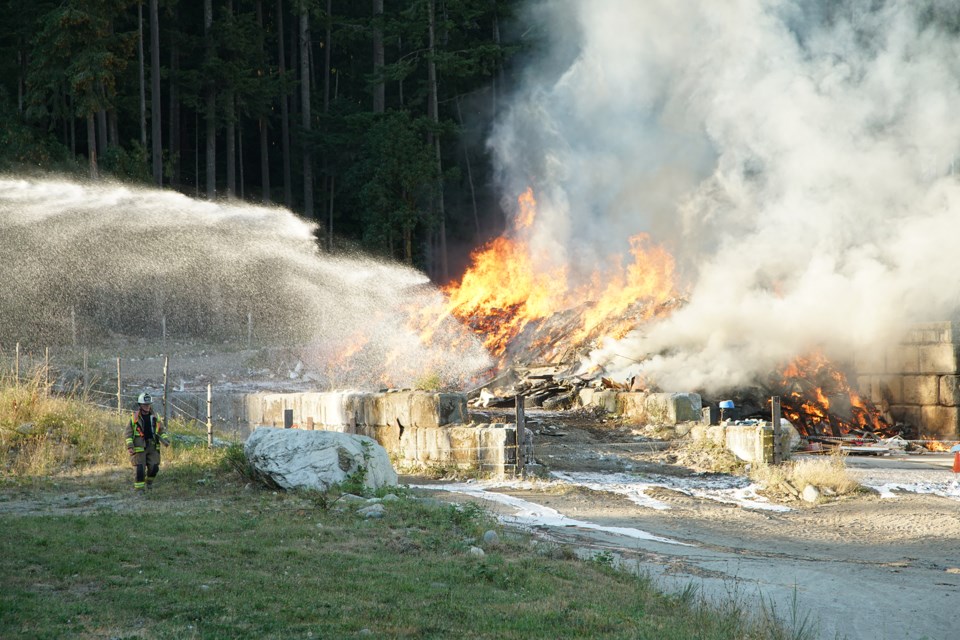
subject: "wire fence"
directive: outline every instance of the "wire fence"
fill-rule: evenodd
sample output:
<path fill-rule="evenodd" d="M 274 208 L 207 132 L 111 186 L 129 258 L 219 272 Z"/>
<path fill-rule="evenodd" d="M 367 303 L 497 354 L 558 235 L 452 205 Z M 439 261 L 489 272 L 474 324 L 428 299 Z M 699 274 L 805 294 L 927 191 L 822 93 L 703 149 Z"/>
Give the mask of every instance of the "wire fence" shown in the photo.
<path fill-rule="evenodd" d="M 154 390 L 141 384 L 131 385 L 124 381 L 122 358 L 114 358 L 115 375 L 104 373 L 103 360 L 90 366 L 87 350 L 58 354 L 45 347 L 42 352 L 23 349 L 20 344 L 12 348 L 0 345 L 0 379 L 9 376 L 18 384 L 40 385 L 47 393 L 69 396 L 106 411 L 115 412 L 120 416 L 136 408 L 139 393 Z M 169 390 L 169 357 L 163 357 L 163 371 L 158 370 L 156 379 L 164 379 L 155 407 L 166 422 L 181 421 L 194 427 L 206 425 L 208 444 L 213 445 L 213 427 L 216 423 L 218 433 L 236 443 L 252 426 L 239 416 L 216 415 L 213 410 L 214 402 L 212 385 L 208 385 L 206 393 L 184 389 Z M 404 449 L 403 460 L 421 459 L 431 449 L 430 461 L 438 463 L 457 463 L 468 457 L 481 462 L 490 459 L 521 461 L 532 458 L 531 454 L 516 455 L 517 449 L 527 449 L 527 438 L 514 438 L 512 443 L 499 439 L 487 446 L 450 438 L 445 442 L 418 443 Z M 818 441 L 839 446 L 881 444 L 891 440 L 936 451 L 949 451 L 959 440 L 905 439 L 900 437 L 873 440 L 852 434 L 838 437 L 818 436 Z M 349 431 L 373 435 L 385 425 L 361 427 L 345 424 L 327 424 L 302 415 L 297 423 L 285 415 L 283 426 Z M 593 443 L 601 447 L 614 449 L 653 450 L 661 449 L 664 443 L 660 441 L 601 442 Z M 526 419 L 520 414 L 516 423 L 500 423 L 515 428 L 517 423 L 524 424 Z M 549 442 L 555 434 L 541 435 L 541 442 Z"/>
<path fill-rule="evenodd" d="M 169 392 L 169 356 L 163 356 L 163 371 L 157 371 L 155 379 L 163 379 L 160 393 L 155 392 L 156 386 L 143 384 L 139 381 L 130 382 L 123 377 L 123 357 L 112 358 L 108 366 L 104 367 L 104 359 L 91 363 L 87 349 L 65 349 L 56 353 L 46 346 L 41 352 L 18 345 L 0 345 L 0 379 L 11 379 L 14 385 L 30 385 L 48 394 L 70 397 L 103 410 L 116 413 L 121 416 L 136 408 L 140 394 L 147 391 L 160 400 L 153 403 L 160 416 L 171 422 L 175 420 L 196 425 L 206 425 L 209 445 L 213 440 L 213 426 L 216 422 L 222 435 L 225 431 L 235 442 L 240 436 L 241 424 L 212 414 L 212 385 L 208 385 L 206 396 L 199 393 L 178 390 Z M 105 368 L 112 374 L 104 373 Z"/>

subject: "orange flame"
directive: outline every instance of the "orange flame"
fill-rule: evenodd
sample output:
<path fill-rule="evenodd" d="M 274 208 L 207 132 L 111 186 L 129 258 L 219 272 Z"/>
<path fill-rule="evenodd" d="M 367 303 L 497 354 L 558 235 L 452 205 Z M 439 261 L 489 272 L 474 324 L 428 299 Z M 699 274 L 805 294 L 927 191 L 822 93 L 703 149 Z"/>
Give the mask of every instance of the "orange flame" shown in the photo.
<path fill-rule="evenodd" d="M 651 317 L 657 306 L 675 296 L 673 257 L 662 247 L 654 244 L 645 233 L 630 238 L 630 250 L 634 260 L 625 270 L 617 259 L 605 268 L 596 270 L 585 285 L 572 286 L 566 266 L 546 267 L 551 261 L 534 256 L 527 236 L 536 218 L 537 205 L 532 188 L 518 197 L 518 211 L 514 221 L 514 237 L 498 237 L 473 254 L 472 263 L 459 283 L 452 284 L 444 290 L 448 297 L 447 312 L 458 318 L 478 334 L 493 355 L 503 355 L 513 340 L 530 324 L 562 312 L 582 306 L 573 334 L 558 336 L 540 336 L 538 343 L 548 344 L 557 337 L 572 345 L 579 344 L 600 332 L 619 337 L 634 327 L 638 321 Z M 643 310 L 632 317 L 624 312 L 637 302 L 644 303 Z"/>
<path fill-rule="evenodd" d="M 926 436 L 921 436 L 919 440 L 922 440 L 922 446 L 929 451 L 944 452 L 949 452 L 952 448 L 950 442 L 944 442 L 932 439 Z"/>
<path fill-rule="evenodd" d="M 784 415 L 802 430 L 813 431 L 828 427 L 836 436 L 854 430 L 863 430 L 881 433 L 891 433 L 891 426 L 879 410 L 850 387 L 844 373 L 832 363 L 818 350 L 805 357 L 799 357 L 784 367 L 781 373 L 780 385 L 788 391 L 782 401 Z M 849 411 L 842 411 L 836 407 L 831 413 L 832 399 L 845 398 L 849 403 Z"/>

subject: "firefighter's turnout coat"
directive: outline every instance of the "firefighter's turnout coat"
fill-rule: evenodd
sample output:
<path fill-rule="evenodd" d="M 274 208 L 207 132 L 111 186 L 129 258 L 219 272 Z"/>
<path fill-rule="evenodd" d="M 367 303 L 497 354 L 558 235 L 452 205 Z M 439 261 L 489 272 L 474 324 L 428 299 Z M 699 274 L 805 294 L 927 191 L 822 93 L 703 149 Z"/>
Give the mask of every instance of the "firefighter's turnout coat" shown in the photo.
<path fill-rule="evenodd" d="M 170 445 L 169 438 L 161 421 L 157 419 L 156 413 L 143 414 L 139 408 L 133 412 L 132 416 L 126 427 L 126 447 L 133 450 L 134 455 L 145 452 L 150 444 L 151 449 L 158 449 L 161 442 L 165 445 Z"/>

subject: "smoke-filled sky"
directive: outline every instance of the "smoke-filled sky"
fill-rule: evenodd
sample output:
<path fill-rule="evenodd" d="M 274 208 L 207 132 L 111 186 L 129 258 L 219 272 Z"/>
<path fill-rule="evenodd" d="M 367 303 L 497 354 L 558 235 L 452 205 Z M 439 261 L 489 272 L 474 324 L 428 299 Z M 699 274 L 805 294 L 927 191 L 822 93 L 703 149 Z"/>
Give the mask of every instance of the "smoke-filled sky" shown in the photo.
<path fill-rule="evenodd" d="M 625 249 L 626 237 L 645 230 L 675 253 L 690 301 L 672 317 L 593 352 L 590 360 L 620 374 L 644 372 L 666 389 L 722 389 L 742 384 L 817 346 L 838 361 L 893 343 L 908 322 L 953 318 L 960 304 L 960 41 L 960 10 L 954 2 L 906 0 L 547 0 L 529 8 L 549 43 L 549 55 L 530 68 L 523 88 L 499 122 L 490 141 L 506 193 L 519 193 L 532 181 L 540 204 L 534 247 L 575 271 L 589 271 L 600 256 Z"/>

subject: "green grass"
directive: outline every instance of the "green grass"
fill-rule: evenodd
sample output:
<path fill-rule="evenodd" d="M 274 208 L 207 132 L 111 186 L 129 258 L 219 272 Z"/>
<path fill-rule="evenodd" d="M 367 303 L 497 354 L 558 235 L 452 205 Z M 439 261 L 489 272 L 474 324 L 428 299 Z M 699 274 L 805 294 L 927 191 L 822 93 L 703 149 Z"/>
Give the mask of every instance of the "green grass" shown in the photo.
<path fill-rule="evenodd" d="M 68 416 L 83 415 L 76 442 L 52 436 L 38 443 L 37 456 L 54 461 L 44 474 L 35 466 L 8 465 L 0 480 L 0 638 L 339 638 L 366 635 L 387 638 L 536 638 L 765 639 L 809 637 L 803 625 L 790 631 L 760 603 L 708 606 L 693 588 L 676 595 L 663 594 L 646 576 L 615 569 L 612 555 L 584 562 L 569 548 L 532 542 L 528 536 L 505 530 L 475 505 L 453 506 L 398 488 L 382 519 L 363 519 L 338 489 L 329 493 L 273 491 L 253 482 L 240 448 L 213 449 L 180 443 L 165 450 L 157 486 L 144 497 L 131 492 L 132 470 L 120 460 L 48 453 L 45 446 L 60 451 L 102 445 L 110 451 L 119 435 L 111 417 L 88 416 L 75 404 L 47 406 Z M 480 559 L 469 552 L 488 528 L 500 530 L 501 542 Z M 30 420 L 43 422 L 46 409 L 35 405 Z M 8 462 L 20 454 L 15 446 L 7 449 Z"/>
<path fill-rule="evenodd" d="M 118 637 L 185 638 L 333 638 L 355 636 L 367 628 L 376 637 L 435 638 L 762 638 L 793 637 L 766 624 L 749 622 L 746 611 L 712 609 L 688 595 L 671 596 L 660 593 L 648 579 L 612 569 L 609 562 L 575 560 L 569 551 L 541 544 L 536 551 L 523 536 L 500 533 L 505 541 L 480 558 L 468 554 L 487 528 L 496 527 L 481 510 L 426 502 L 403 490 L 401 500 L 386 503 L 386 515 L 377 521 L 362 518 L 342 499 L 325 510 L 325 502 L 310 494 L 276 492 L 254 487 L 244 489 L 221 459 L 198 478 L 197 469 L 162 469 L 156 490 L 141 499 L 119 490 L 74 516 L 45 514 L 43 509 L 11 513 L 0 504 L 0 569 L 4 584 L 0 597 L 0 638 Z M 106 477 L 37 482 L 25 487 L 7 484 L 3 492 L 7 502 L 57 505 L 57 493 L 101 495 L 111 481 L 127 487 L 126 474 L 112 473 Z"/>

